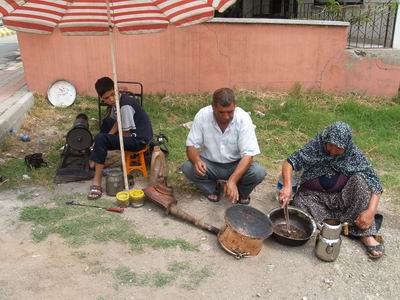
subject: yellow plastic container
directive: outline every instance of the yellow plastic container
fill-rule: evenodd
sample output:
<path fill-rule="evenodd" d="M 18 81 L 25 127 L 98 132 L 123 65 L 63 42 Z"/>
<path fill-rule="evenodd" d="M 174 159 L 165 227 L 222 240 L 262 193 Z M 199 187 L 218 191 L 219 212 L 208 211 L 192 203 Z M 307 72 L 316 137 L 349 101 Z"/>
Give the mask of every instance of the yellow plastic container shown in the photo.
<path fill-rule="evenodd" d="M 129 192 L 125 191 L 121 191 L 116 194 L 117 203 L 119 207 L 125 207 L 125 208 L 129 206 L 130 201 L 130 197 Z"/>
<path fill-rule="evenodd" d="M 140 207 L 144 205 L 144 201 L 145 195 L 143 191 L 144 190 L 138 189 L 132 189 L 134 190 L 130 190 L 129 195 L 130 199 L 130 203 L 132 207 Z"/>

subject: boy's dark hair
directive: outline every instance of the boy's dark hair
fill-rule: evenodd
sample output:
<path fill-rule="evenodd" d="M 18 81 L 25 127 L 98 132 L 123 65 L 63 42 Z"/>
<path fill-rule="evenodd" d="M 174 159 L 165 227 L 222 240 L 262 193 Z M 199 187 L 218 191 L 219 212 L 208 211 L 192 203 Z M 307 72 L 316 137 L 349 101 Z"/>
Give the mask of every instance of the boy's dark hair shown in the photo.
<path fill-rule="evenodd" d="M 98 79 L 95 84 L 95 88 L 99 97 L 101 97 L 107 92 L 114 89 L 114 83 L 112 79 L 108 77 L 103 77 L 99 79 Z"/>
<path fill-rule="evenodd" d="M 217 90 L 216 90 L 213 95 L 213 104 L 218 104 L 225 107 L 225 106 L 229 106 L 231 103 L 235 103 L 235 98 L 234 93 L 231 89 L 227 88 L 221 88 Z"/>

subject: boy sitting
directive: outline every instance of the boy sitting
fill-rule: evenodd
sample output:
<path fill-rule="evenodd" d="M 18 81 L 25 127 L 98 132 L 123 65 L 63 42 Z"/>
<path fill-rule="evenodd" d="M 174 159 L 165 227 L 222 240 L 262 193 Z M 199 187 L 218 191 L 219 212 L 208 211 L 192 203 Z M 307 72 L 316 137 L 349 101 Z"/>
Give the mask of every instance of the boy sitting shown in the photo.
<path fill-rule="evenodd" d="M 112 79 L 108 77 L 101 77 L 95 84 L 95 88 L 101 100 L 112 107 L 110 115 L 103 119 L 100 131 L 95 137 L 94 146 L 90 156 L 91 166 L 95 167 L 95 174 L 88 195 L 88 200 L 96 200 L 102 196 L 102 172 L 104 168 L 104 164 L 109 150 L 115 150 L 120 149 L 120 143 L 118 133 L 118 128 L 116 110 L 116 96 L 114 90 L 114 83 Z M 125 93 L 120 95 L 120 107 L 124 146 L 124 150 L 135 151 L 142 149 L 149 143 L 153 136 L 152 126 L 149 118 L 147 114 L 137 102 L 134 95 Z"/>

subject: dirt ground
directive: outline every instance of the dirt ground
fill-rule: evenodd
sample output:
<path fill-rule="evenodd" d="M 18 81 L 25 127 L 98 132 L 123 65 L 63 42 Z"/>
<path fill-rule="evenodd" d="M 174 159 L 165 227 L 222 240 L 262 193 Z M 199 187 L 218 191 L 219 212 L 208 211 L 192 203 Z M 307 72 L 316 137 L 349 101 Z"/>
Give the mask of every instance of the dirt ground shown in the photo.
<path fill-rule="evenodd" d="M 382 232 L 385 238 L 386 256 L 377 261 L 370 260 L 359 242 L 344 238 L 338 259 L 333 263 L 322 262 L 313 253 L 315 238 L 303 246 L 293 247 L 283 246 L 270 238 L 265 241 L 259 256 L 238 260 L 227 253 L 219 246 L 216 236 L 205 232 L 165 215 L 160 207 L 148 202 L 142 208 L 128 208 L 120 217 L 130 221 L 137 231 L 143 234 L 173 239 L 179 237 L 199 246 L 199 252 L 184 251 L 179 248 L 154 250 L 148 246 L 142 252 L 132 251 L 127 245 L 110 242 L 106 243 L 94 242 L 77 247 L 68 246 L 59 235 L 51 235 L 44 241 L 37 243 L 32 241 L 30 223 L 18 221 L 21 208 L 30 205 L 51 205 L 51 199 L 57 194 L 87 193 L 89 181 L 58 185 L 54 191 L 29 187 L 19 191 L 9 190 L 0 194 L 0 299 L 258 299 L 399 299 L 400 267 L 399 210 L 390 198 L 384 198 L 379 206 L 384 215 Z M 205 268 L 207 275 L 199 277 L 195 284 L 190 286 L 183 284 L 187 278 L 178 278 L 163 286 L 120 284 L 109 270 L 122 265 L 135 272 L 164 272 L 171 262 L 185 262 L 198 269 Z M 197 217 L 203 217 L 205 221 L 220 227 L 224 224 L 224 212 L 231 205 L 226 199 L 216 203 L 208 202 L 198 194 L 183 192 L 174 187 L 179 206 Z M 276 206 L 275 189 L 270 180 L 266 180 L 253 192 L 251 205 L 266 213 Z M 32 200 L 18 200 L 18 195 L 33 191 Z M 143 186 L 144 182 L 137 181 L 137 187 Z"/>

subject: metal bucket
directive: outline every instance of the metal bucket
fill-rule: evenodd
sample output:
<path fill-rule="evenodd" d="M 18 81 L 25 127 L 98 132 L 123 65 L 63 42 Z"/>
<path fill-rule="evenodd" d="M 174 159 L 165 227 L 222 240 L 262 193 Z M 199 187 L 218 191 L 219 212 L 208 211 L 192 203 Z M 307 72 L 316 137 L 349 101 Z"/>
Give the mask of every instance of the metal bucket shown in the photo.
<path fill-rule="evenodd" d="M 114 196 L 119 192 L 123 190 L 123 179 L 122 172 L 119 170 L 112 170 L 114 171 L 110 171 L 107 175 L 106 182 L 106 194 L 110 196 Z"/>

